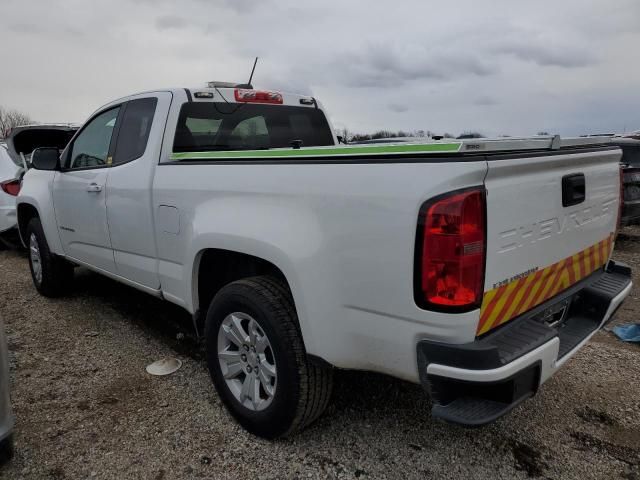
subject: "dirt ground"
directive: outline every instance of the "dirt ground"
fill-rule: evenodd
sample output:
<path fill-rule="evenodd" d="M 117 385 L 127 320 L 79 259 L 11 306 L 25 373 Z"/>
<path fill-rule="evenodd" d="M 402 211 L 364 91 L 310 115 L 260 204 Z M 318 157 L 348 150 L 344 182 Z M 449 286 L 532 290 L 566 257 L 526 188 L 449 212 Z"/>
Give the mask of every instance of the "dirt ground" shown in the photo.
<path fill-rule="evenodd" d="M 190 331 L 190 317 L 179 309 L 83 269 L 77 272 L 73 295 L 54 301 L 39 296 L 32 286 L 25 254 L 14 251 L 0 252 L 0 313 L 6 325 L 12 358 L 12 400 L 17 419 L 15 459 L 0 471 L 1 479 L 139 478 L 144 479 L 208 478 L 461 478 L 640 479 L 640 346 L 622 343 L 609 332 L 601 332 L 531 399 L 494 424 L 480 429 L 469 430 L 431 421 L 429 401 L 418 386 L 367 373 L 339 372 L 333 399 L 327 413 L 306 431 L 290 439 L 270 442 L 255 438 L 238 427 L 224 410 L 210 382 L 201 350 Z M 618 239 L 615 257 L 634 266 L 635 288 L 613 323 L 638 322 L 640 273 L 640 227 L 626 229 Z M 184 360 L 183 368 L 169 377 L 152 377 L 145 373 L 146 364 L 171 354 Z"/>

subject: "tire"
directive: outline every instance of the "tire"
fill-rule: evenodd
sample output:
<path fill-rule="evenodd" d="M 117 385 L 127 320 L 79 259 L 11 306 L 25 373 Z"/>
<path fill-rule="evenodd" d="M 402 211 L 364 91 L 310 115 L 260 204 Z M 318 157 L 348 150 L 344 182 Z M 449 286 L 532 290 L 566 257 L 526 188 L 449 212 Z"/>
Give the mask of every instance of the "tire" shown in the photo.
<path fill-rule="evenodd" d="M 73 278 L 73 266 L 64 259 L 52 253 L 49 249 L 40 221 L 37 217 L 30 220 L 26 230 L 27 234 L 25 239 L 29 253 L 29 264 L 34 285 L 40 294 L 47 297 L 59 297 L 69 292 L 72 286 Z M 39 268 L 37 264 L 37 257 L 39 257 Z M 37 252 L 33 249 L 37 247 Z"/>
<path fill-rule="evenodd" d="M 15 229 L 11 229 L 11 230 L 0 233 L 0 251 L 5 250 L 22 250 L 23 248 L 20 241 L 18 233 Z"/>
<path fill-rule="evenodd" d="M 234 418 L 248 431 L 258 436 L 270 439 L 287 436 L 304 428 L 321 415 L 329 402 L 333 383 L 333 371 L 310 363 L 307 357 L 291 295 L 287 287 L 272 277 L 261 276 L 249 278 L 234 282 L 222 288 L 212 301 L 207 313 L 205 328 L 206 349 L 209 372 L 221 399 Z M 251 331 L 251 320 L 255 321 L 255 342 L 245 335 L 243 343 L 247 349 L 229 339 L 234 336 L 229 326 L 234 324 L 233 317 L 245 326 L 245 333 Z M 243 396 L 242 389 L 252 373 L 262 380 L 257 389 L 257 405 L 254 396 Z M 238 352 L 246 352 L 247 360 L 242 362 L 240 358 L 224 361 L 219 358 L 219 350 L 227 355 L 236 356 L 236 347 Z M 249 373 L 245 370 L 252 364 L 260 368 Z M 234 376 L 234 370 L 239 363 L 243 369 Z M 270 377 L 269 369 L 276 373 Z M 272 396 L 266 391 L 272 388 Z"/>

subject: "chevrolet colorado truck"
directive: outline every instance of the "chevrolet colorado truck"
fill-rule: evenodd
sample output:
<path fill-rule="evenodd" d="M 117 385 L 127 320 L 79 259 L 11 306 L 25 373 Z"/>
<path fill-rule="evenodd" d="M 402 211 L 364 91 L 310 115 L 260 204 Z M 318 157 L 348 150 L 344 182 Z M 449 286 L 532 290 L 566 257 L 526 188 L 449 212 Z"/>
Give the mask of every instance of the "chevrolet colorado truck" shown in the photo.
<path fill-rule="evenodd" d="M 376 371 L 422 385 L 433 399 L 432 417 L 464 425 L 481 425 L 495 420 L 530 396 L 608 321 L 632 288 L 629 267 L 610 260 L 620 213 L 620 149 L 608 144 L 609 139 L 545 137 L 495 140 L 483 139 L 371 145 L 339 145 L 321 104 L 315 98 L 239 86 L 210 84 L 207 88 L 158 90 L 121 98 L 95 111 L 62 152 L 49 148 L 36 150 L 17 201 L 19 231 L 30 252 L 30 266 L 36 290 L 48 297 L 71 291 L 74 267 L 82 266 L 182 307 L 192 314 L 195 331 L 204 338 L 211 378 L 229 412 L 248 430 L 267 439 L 290 434 L 317 419 L 329 401 L 335 368 Z"/>

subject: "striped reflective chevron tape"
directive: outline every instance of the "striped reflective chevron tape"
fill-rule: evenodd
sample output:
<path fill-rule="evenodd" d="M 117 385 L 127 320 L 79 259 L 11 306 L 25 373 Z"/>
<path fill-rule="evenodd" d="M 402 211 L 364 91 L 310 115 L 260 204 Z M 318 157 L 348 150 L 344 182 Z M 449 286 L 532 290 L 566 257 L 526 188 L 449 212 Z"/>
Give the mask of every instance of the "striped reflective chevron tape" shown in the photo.
<path fill-rule="evenodd" d="M 588 248 L 558 262 L 507 284 L 484 293 L 480 314 L 480 320 L 477 331 L 477 335 L 481 335 L 498 326 L 543 303 L 604 266 L 610 255 L 613 245 L 613 234 L 609 237 Z"/>

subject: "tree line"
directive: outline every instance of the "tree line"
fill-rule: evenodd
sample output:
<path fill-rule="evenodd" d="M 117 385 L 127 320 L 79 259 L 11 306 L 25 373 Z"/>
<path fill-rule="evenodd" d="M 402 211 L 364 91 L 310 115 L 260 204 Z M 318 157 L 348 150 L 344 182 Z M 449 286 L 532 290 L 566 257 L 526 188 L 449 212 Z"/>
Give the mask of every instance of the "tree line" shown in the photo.
<path fill-rule="evenodd" d="M 453 139 L 465 139 L 484 138 L 487 136 L 480 132 L 471 130 L 465 131 L 456 136 L 449 133 L 437 134 L 428 130 L 414 130 L 410 131 L 400 130 L 396 131 L 388 130 L 381 130 L 367 134 L 351 132 L 348 128 L 343 128 L 336 133 L 348 143 L 353 143 L 371 140 L 403 138 L 419 138 L 440 139 L 444 138 Z M 535 134 L 542 137 L 551 135 L 546 131 L 540 131 Z M 509 137 L 509 135 L 502 135 L 499 137 Z"/>
<path fill-rule="evenodd" d="M 345 141 L 349 143 L 383 139 L 406 138 L 449 138 L 454 139 L 482 138 L 485 136 L 481 133 L 476 131 L 466 131 L 457 136 L 448 133 L 438 134 L 428 130 L 416 130 L 410 131 L 400 130 L 396 131 L 388 130 L 381 130 L 371 133 L 355 133 L 346 128 L 342 128 L 337 134 L 342 137 Z"/>
<path fill-rule="evenodd" d="M 9 109 L 0 106 L 0 139 L 3 139 L 7 137 L 12 128 L 23 125 L 35 123 L 30 116 L 17 110 Z"/>

